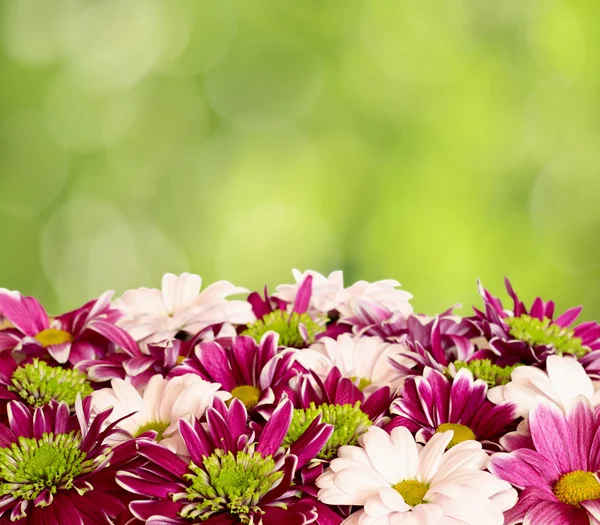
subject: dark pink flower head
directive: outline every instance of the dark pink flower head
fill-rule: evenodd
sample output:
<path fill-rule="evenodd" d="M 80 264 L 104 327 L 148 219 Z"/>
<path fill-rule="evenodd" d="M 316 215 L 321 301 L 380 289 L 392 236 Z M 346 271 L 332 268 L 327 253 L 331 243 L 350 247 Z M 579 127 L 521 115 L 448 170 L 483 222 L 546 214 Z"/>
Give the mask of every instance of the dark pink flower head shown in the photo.
<path fill-rule="evenodd" d="M 221 341 L 205 341 L 196 346 L 192 355 L 172 370 L 171 375 L 194 373 L 208 381 L 221 384 L 223 389 L 230 392 L 234 397 L 241 400 L 249 411 L 255 410 L 264 415 L 268 414 L 281 399 L 284 394 L 290 391 L 289 381 L 301 371 L 295 362 L 292 354 L 278 352 L 278 333 L 267 331 L 258 344 L 251 336 L 241 336 Z"/>
<path fill-rule="evenodd" d="M 186 461 L 170 451 L 148 440 L 138 441 L 139 453 L 149 461 L 142 467 L 120 472 L 117 476 L 118 483 L 127 490 L 142 497 L 129 504 L 133 515 L 149 525 L 204 523 L 218 525 L 231 525 L 241 523 L 260 523 L 267 525 L 293 524 L 298 525 L 318 523 L 317 502 L 311 498 L 301 498 L 301 491 L 292 484 L 297 470 L 306 464 L 322 447 L 331 433 L 332 428 L 317 421 L 288 449 L 281 447 L 292 419 L 293 407 L 289 401 L 282 402 L 275 410 L 258 436 L 248 424 L 246 408 L 235 398 L 228 409 L 221 401 L 208 410 L 206 416 L 206 428 L 197 420 L 192 424 L 180 419 L 180 430 L 190 454 L 190 461 Z"/>
<path fill-rule="evenodd" d="M 481 442 L 484 447 L 490 450 L 500 450 L 499 439 L 507 432 L 514 429 L 518 418 L 516 407 L 511 403 L 496 405 L 487 400 L 487 384 L 482 380 L 474 380 L 470 371 L 462 368 L 452 381 L 437 370 L 426 368 L 422 377 L 414 377 L 407 380 L 400 396 L 392 404 L 390 411 L 394 416 L 386 430 L 402 425 L 416 435 L 417 441 L 425 443 L 437 433 L 453 430 L 454 436 L 451 446 L 466 440 L 475 440 Z"/>
<path fill-rule="evenodd" d="M 82 361 L 102 358 L 119 346 L 133 354 L 139 353 L 137 346 L 131 337 L 124 331 L 114 325 L 122 314 L 110 306 L 111 292 L 107 292 L 98 299 L 90 301 L 80 308 L 50 319 L 43 307 L 36 299 L 5 290 L 0 290 L 0 313 L 15 326 L 2 332 L 0 339 L 0 349 L 19 349 L 30 358 L 36 357 L 56 363 L 74 365 Z"/>
<path fill-rule="evenodd" d="M 505 310 L 501 301 L 492 295 L 479 283 L 479 290 L 484 302 L 484 312 L 474 308 L 475 316 L 471 319 L 480 329 L 489 343 L 489 348 L 484 355 L 498 366 L 510 366 L 518 363 L 543 367 L 548 356 L 553 354 L 564 355 L 571 355 L 579 359 L 586 368 L 600 371 L 600 352 L 596 353 L 600 348 L 600 325 L 595 322 L 586 322 L 573 326 L 583 307 L 572 308 L 555 318 L 555 306 L 553 301 L 544 302 L 540 297 L 535 299 L 530 309 L 527 309 L 512 287 L 509 280 L 505 279 L 506 288 L 513 301 L 513 310 Z"/>
<path fill-rule="evenodd" d="M 597 524 L 600 520 L 600 422 L 589 401 L 580 395 L 573 407 L 566 415 L 554 404 L 542 399 L 529 414 L 529 426 L 533 448 L 521 448 L 508 453 L 497 453 L 492 456 L 489 469 L 495 476 L 510 483 L 521 491 L 517 505 L 505 514 L 505 525 L 521 523 L 546 525 L 584 525 Z"/>
<path fill-rule="evenodd" d="M 115 431 L 111 425 L 102 431 L 103 423 L 110 414 L 111 408 L 99 414 L 90 423 L 90 397 L 82 402 L 78 400 L 76 415 L 71 415 L 67 404 L 54 402 L 32 411 L 19 402 L 11 402 L 8 406 L 8 427 L 0 423 L 0 523 L 62 525 L 67 522 L 75 524 L 96 525 L 111 523 L 125 511 L 128 494 L 115 483 L 115 472 L 108 469 L 123 466 L 130 458 L 135 449 L 129 442 L 113 450 L 103 441 Z"/>

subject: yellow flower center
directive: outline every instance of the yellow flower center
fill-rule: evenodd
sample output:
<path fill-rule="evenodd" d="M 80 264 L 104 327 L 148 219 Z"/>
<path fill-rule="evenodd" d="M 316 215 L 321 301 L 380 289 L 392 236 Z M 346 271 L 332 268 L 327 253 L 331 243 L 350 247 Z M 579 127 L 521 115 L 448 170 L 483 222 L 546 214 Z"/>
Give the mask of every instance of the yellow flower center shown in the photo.
<path fill-rule="evenodd" d="M 73 336 L 68 332 L 60 329 L 56 329 L 50 328 L 51 329 L 46 329 L 40 332 L 33 337 L 37 340 L 45 347 L 67 343 L 73 342 Z"/>
<path fill-rule="evenodd" d="M 351 378 L 352 382 L 356 384 L 358 380 L 358 382 L 357 386 L 359 390 L 363 391 L 364 389 L 372 384 L 372 381 L 364 377 L 352 376 Z"/>
<path fill-rule="evenodd" d="M 580 502 L 590 500 L 595 500 L 600 499 L 600 483 L 594 473 L 578 470 L 569 473 L 560 478 L 553 488 L 554 495 L 562 502 L 581 508 Z"/>
<path fill-rule="evenodd" d="M 425 495 L 429 489 L 429 485 L 415 480 L 404 480 L 392 486 L 392 488 L 398 492 L 403 498 L 406 503 L 407 504 L 413 507 L 423 503 L 428 503 L 424 499 Z"/>
<path fill-rule="evenodd" d="M 468 427 L 462 424 L 444 423 L 437 428 L 436 433 L 441 433 L 452 430 L 454 433 L 453 437 L 448 446 L 449 449 L 462 442 L 469 440 L 476 440 L 476 436 L 472 430 Z"/>
<path fill-rule="evenodd" d="M 243 385 L 233 389 L 231 393 L 233 397 L 238 399 L 243 402 L 247 409 L 251 409 L 255 407 L 258 403 L 261 393 L 260 389 L 254 386 L 248 385 Z"/>
<path fill-rule="evenodd" d="M 138 437 L 144 433 L 149 431 L 153 431 L 157 432 L 156 441 L 160 442 L 163 438 L 163 434 L 165 430 L 169 427 L 169 423 L 166 423 L 155 421 L 149 422 L 141 426 L 134 435 L 134 437 Z"/>

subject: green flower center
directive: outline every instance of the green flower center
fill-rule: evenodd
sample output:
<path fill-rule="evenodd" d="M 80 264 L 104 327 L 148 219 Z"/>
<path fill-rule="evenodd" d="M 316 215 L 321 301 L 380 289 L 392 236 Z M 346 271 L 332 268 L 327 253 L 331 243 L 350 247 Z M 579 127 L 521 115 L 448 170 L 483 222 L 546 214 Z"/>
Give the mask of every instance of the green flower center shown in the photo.
<path fill-rule="evenodd" d="M 364 377 L 352 376 L 351 381 L 357 385 L 358 389 L 362 391 L 366 388 L 372 384 L 372 381 Z"/>
<path fill-rule="evenodd" d="M 144 433 L 149 431 L 153 431 L 157 432 L 156 441 L 158 442 L 163 439 L 163 434 L 168 427 L 169 427 L 169 423 L 166 423 L 155 421 L 149 422 L 141 426 L 134 435 L 134 437 L 138 437 Z"/>
<path fill-rule="evenodd" d="M 464 367 L 471 371 L 475 379 L 482 379 L 487 383 L 488 387 L 492 387 L 500 385 L 504 385 L 511 381 L 511 376 L 512 372 L 517 366 L 521 366 L 521 364 L 510 366 L 501 367 L 494 364 L 488 359 L 478 359 L 466 363 L 462 361 L 456 361 L 453 363 L 457 372 Z"/>
<path fill-rule="evenodd" d="M 59 329 L 46 329 L 40 332 L 33 337 L 37 340 L 45 347 L 67 343 L 73 342 L 73 336 L 69 332 Z"/>
<path fill-rule="evenodd" d="M 467 426 L 461 424 L 445 423 L 439 426 L 436 430 L 436 433 L 441 433 L 452 430 L 454 433 L 453 437 L 448 446 L 448 449 L 462 442 L 470 440 L 476 440 L 476 436 L 472 430 Z"/>
<path fill-rule="evenodd" d="M 404 480 L 392 486 L 392 488 L 398 492 L 404 499 L 405 503 L 413 507 L 423 503 L 428 503 L 424 499 L 425 495 L 429 489 L 429 485 L 415 480 Z"/>
<path fill-rule="evenodd" d="M 180 513 L 181 517 L 204 521 L 221 512 L 226 512 L 236 516 L 241 523 L 251 523 L 253 513 L 263 513 L 258 506 L 259 500 L 278 484 L 285 474 L 275 469 L 275 462 L 271 456 L 264 457 L 255 451 L 231 453 L 217 449 L 212 455 L 204 458 L 202 468 L 192 462 L 189 466 L 190 473 L 183 476 L 192 483 L 187 487 L 186 492 L 173 495 L 174 502 L 184 498 L 190 502 Z"/>
<path fill-rule="evenodd" d="M 246 408 L 249 410 L 253 409 L 258 403 L 261 394 L 261 390 L 255 386 L 247 385 L 243 385 L 233 389 L 231 392 L 232 396 L 242 401 Z"/>
<path fill-rule="evenodd" d="M 45 490 L 49 490 L 54 495 L 59 489 L 71 489 L 75 478 L 81 474 L 93 471 L 95 462 L 104 461 L 105 457 L 101 456 L 95 459 L 86 460 L 86 453 L 81 451 L 81 440 L 79 435 L 72 432 L 68 434 L 60 434 L 44 433 L 41 439 L 19 437 L 18 442 L 14 443 L 9 447 L 0 448 L 0 497 L 7 495 L 15 499 L 34 500 Z"/>
<path fill-rule="evenodd" d="M 333 433 L 316 458 L 324 460 L 330 460 L 336 456 L 339 448 L 345 445 L 356 445 L 358 439 L 372 424 L 369 418 L 360 408 L 360 401 L 354 405 L 350 404 L 341 405 L 325 404 L 317 406 L 313 403 L 306 409 L 295 409 L 293 417 L 287 434 L 283 442 L 283 446 L 289 446 L 299 439 L 316 417 L 322 414 L 322 423 L 331 424 L 334 428 Z"/>
<path fill-rule="evenodd" d="M 16 393 L 28 404 L 33 407 L 41 407 L 54 399 L 59 402 L 66 402 L 70 407 L 74 406 L 78 393 L 83 398 L 91 394 L 93 390 L 85 374 L 78 371 L 49 366 L 44 362 L 36 359 L 32 362 L 17 368 L 13 374 L 8 390 Z"/>
<path fill-rule="evenodd" d="M 533 346 L 543 345 L 553 347 L 558 355 L 569 354 L 580 357 L 588 353 L 590 349 L 582 345 L 582 339 L 574 336 L 574 330 L 568 328 L 564 328 L 554 323 L 547 317 L 542 320 L 526 315 L 522 315 L 518 317 L 508 317 L 504 319 L 509 328 L 510 335 Z"/>
<path fill-rule="evenodd" d="M 555 485 L 553 491 L 556 496 L 561 502 L 581 508 L 580 502 L 590 500 L 595 500 L 600 499 L 600 484 L 595 473 L 578 470 L 569 473 L 561 477 Z"/>
<path fill-rule="evenodd" d="M 283 346 L 297 348 L 303 348 L 308 344 L 312 344 L 317 334 L 325 331 L 324 323 L 320 324 L 316 322 L 306 313 L 299 314 L 295 312 L 291 313 L 280 310 L 276 310 L 267 314 L 252 324 L 247 325 L 247 329 L 243 333 L 243 335 L 249 335 L 259 342 L 264 334 L 269 331 L 275 331 L 280 335 L 279 344 Z M 299 329 L 300 325 L 303 325 L 307 333 L 307 342 L 303 339 Z"/>

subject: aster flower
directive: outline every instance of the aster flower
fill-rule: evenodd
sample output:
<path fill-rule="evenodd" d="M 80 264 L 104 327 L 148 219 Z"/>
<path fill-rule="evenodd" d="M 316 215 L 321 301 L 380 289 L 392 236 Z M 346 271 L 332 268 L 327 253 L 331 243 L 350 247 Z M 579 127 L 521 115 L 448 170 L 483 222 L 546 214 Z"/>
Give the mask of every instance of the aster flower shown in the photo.
<path fill-rule="evenodd" d="M 110 427 L 101 433 L 101 426 L 110 414 L 110 409 L 100 412 L 91 424 L 89 399 L 77 402 L 77 415 L 70 415 L 67 403 L 53 403 L 31 411 L 24 405 L 18 402 L 11 402 L 8 406 L 9 426 L 0 424 L 0 516 L 0 523 L 63 525 L 67 523 L 93 525 L 112 523 L 123 513 L 128 496 L 115 482 L 115 473 L 108 471 L 109 461 L 116 468 L 128 460 L 131 447 L 126 444 L 113 450 L 105 442 L 115 430 Z"/>
<path fill-rule="evenodd" d="M 278 406 L 258 437 L 248 425 L 245 406 L 235 398 L 228 409 L 217 400 L 215 408 L 208 408 L 206 416 L 207 430 L 197 420 L 192 424 L 182 419 L 179 424 L 181 434 L 189 451 L 191 461 L 187 462 L 171 452 L 150 441 L 139 440 L 139 453 L 149 461 L 144 467 L 121 472 L 117 476 L 118 481 L 126 490 L 143 497 L 132 502 L 129 507 L 135 517 L 150 525 L 195 523 L 204 522 L 217 525 L 251 524 L 278 525 L 285 523 L 301 525 L 318 522 L 317 504 L 309 498 L 300 498 L 300 491 L 292 485 L 296 470 L 310 460 L 328 438 L 331 428 L 316 421 L 302 437 L 287 450 L 281 446 L 292 417 L 292 404 L 287 400 Z"/>
<path fill-rule="evenodd" d="M 483 471 L 487 463 L 487 455 L 476 441 L 465 441 L 446 451 L 453 438 L 453 431 L 437 434 L 423 447 L 416 443 L 408 429 L 401 427 L 393 429 L 390 435 L 380 428 L 372 427 L 359 440 L 359 446 L 347 446 L 340 449 L 338 458 L 333 460 L 330 467 L 317 481 L 319 500 L 330 505 L 354 505 L 364 507 L 344 520 L 343 525 L 382 525 L 395 524 L 428 525 L 432 524 L 503 525 L 503 512 L 514 505 L 517 492 L 508 484 Z"/>
<path fill-rule="evenodd" d="M 57 363 L 74 365 L 83 360 L 100 358 L 114 350 L 117 345 L 133 355 L 140 354 L 137 346 L 128 334 L 114 325 L 122 314 L 110 307 L 110 299 L 113 292 L 106 292 L 99 299 L 91 301 L 78 309 L 54 318 L 49 318 L 43 307 L 35 298 L 23 296 L 15 292 L 0 289 L 0 313 L 12 322 L 15 327 L 4 330 L 2 349 L 7 349 L 7 340 L 13 340 L 11 350 L 21 350 L 25 355 L 54 361 Z"/>
<path fill-rule="evenodd" d="M 473 440 L 479 441 L 487 449 L 499 449 L 498 441 L 508 431 L 513 429 L 516 423 L 517 415 L 516 405 L 508 402 L 496 405 L 487 400 L 487 384 L 481 380 L 475 380 L 468 369 L 461 369 L 452 381 L 437 370 L 426 368 L 422 377 L 414 377 L 407 380 L 400 396 L 392 404 L 390 411 L 395 416 L 387 429 L 403 425 L 416 435 L 417 442 L 427 442 L 436 434 L 450 430 L 454 432 L 450 445 L 454 446 L 464 441 Z"/>
<path fill-rule="evenodd" d="M 112 379 L 111 387 L 95 391 L 92 395 L 92 413 L 99 413 L 107 407 L 112 407 L 113 411 L 105 422 L 112 423 L 122 420 L 116 427 L 125 434 L 112 436 L 115 441 L 121 441 L 140 436 L 149 436 L 165 447 L 179 454 L 186 454 L 186 449 L 178 430 L 178 421 L 183 418 L 191 421 L 193 417 L 201 418 L 208 407 L 212 405 L 215 398 L 227 400 L 232 396 L 226 392 L 219 392 L 221 385 L 205 381 L 195 374 L 188 374 L 166 380 L 160 375 L 153 376 L 142 393 L 138 392 L 134 386 L 122 379 Z M 123 418 L 133 413 L 130 417 Z"/>
<path fill-rule="evenodd" d="M 274 332 L 267 332 L 258 343 L 250 336 L 239 336 L 230 340 L 218 342 L 214 341 L 203 342 L 195 347 L 194 354 L 172 370 L 172 375 L 187 373 L 194 373 L 208 381 L 221 384 L 223 389 L 244 403 L 248 411 L 257 411 L 266 415 L 277 404 L 284 394 L 290 390 L 289 381 L 299 373 L 292 355 L 278 352 L 278 334 Z"/>
<path fill-rule="evenodd" d="M 499 404 L 508 401 L 516 406 L 519 416 L 525 417 L 540 399 L 544 398 L 556 404 L 561 410 L 568 412 L 572 407 L 578 396 L 582 395 L 589 400 L 594 407 L 600 406 L 600 391 L 596 391 L 593 382 L 581 364 L 571 357 L 552 355 L 547 358 L 545 371 L 533 366 L 524 366 L 516 368 L 512 373 L 511 380 L 508 384 L 490 389 L 487 396 L 492 402 Z"/>
<path fill-rule="evenodd" d="M 226 281 L 215 282 L 200 293 L 202 278 L 197 275 L 184 273 L 179 276 L 169 273 L 164 275 L 162 282 L 162 290 L 142 288 L 125 292 L 122 297 L 114 302 L 114 306 L 125 314 L 125 318 L 120 321 L 120 325 L 132 335 L 137 342 L 153 343 L 171 339 L 181 332 L 194 335 L 213 326 L 225 323 L 246 324 L 254 319 L 251 309 L 246 301 L 236 300 L 232 301 L 225 299 L 230 295 L 246 293 L 246 289 L 237 287 Z"/>
<path fill-rule="evenodd" d="M 405 345 L 388 343 L 377 337 L 359 337 L 348 334 L 342 334 L 336 339 L 325 337 L 321 338 L 307 349 L 292 351 L 296 360 L 307 369 L 318 374 L 324 379 L 334 366 L 339 369 L 343 377 L 348 377 L 363 391 L 370 392 L 381 386 L 388 386 L 394 391 L 403 383 L 404 376 L 390 365 L 390 358 L 408 368 L 416 364 L 409 358 L 403 357 L 403 352 L 407 351 Z"/>
<path fill-rule="evenodd" d="M 506 514 L 505 525 L 520 523 L 570 525 L 585 525 L 598 523 L 600 519 L 600 457 L 598 453 L 600 421 L 588 400 L 581 396 L 575 401 L 571 410 L 566 414 L 555 404 L 542 399 L 529 414 L 529 426 L 533 449 L 523 448 L 507 453 L 499 453 L 492 456 L 489 469 L 497 478 L 507 481 L 521 490 L 517 505 Z"/>
<path fill-rule="evenodd" d="M 543 367 L 548 355 L 570 355 L 581 360 L 585 367 L 600 368 L 598 361 L 600 354 L 593 351 L 600 350 L 600 324 L 593 322 L 586 322 L 573 326 L 583 307 L 571 308 L 555 319 L 554 314 L 555 306 L 553 301 L 544 302 L 540 297 L 535 299 L 529 311 L 512 288 L 509 280 L 505 279 L 506 288 L 514 303 L 512 310 L 505 310 L 500 299 L 493 297 L 479 282 L 479 290 L 484 302 L 485 311 L 476 310 L 473 319 L 489 342 L 489 350 L 486 356 L 499 366 L 511 365 L 518 363 Z"/>

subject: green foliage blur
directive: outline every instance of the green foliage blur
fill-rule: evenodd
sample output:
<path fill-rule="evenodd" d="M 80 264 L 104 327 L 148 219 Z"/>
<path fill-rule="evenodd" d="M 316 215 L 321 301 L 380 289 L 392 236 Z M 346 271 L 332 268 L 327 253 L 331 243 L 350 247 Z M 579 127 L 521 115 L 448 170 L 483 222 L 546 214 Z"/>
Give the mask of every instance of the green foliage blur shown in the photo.
<path fill-rule="evenodd" d="M 70 309 L 108 289 L 122 290 L 142 286 L 159 287 L 162 272 L 196 272 L 208 283 L 221 278 L 254 289 L 292 281 L 291 269 L 344 270 L 347 281 L 397 278 L 413 295 L 416 309 L 430 314 L 455 304 L 478 304 L 476 278 L 502 298 L 505 274 L 527 301 L 538 295 L 556 299 L 560 308 L 583 303 L 585 318 L 600 317 L 600 2 L 589 0 L 296 0 L 3 0 L 0 4 L 0 219 L 3 247 L 0 263 L 0 286 L 38 296 L 52 312 Z"/>

